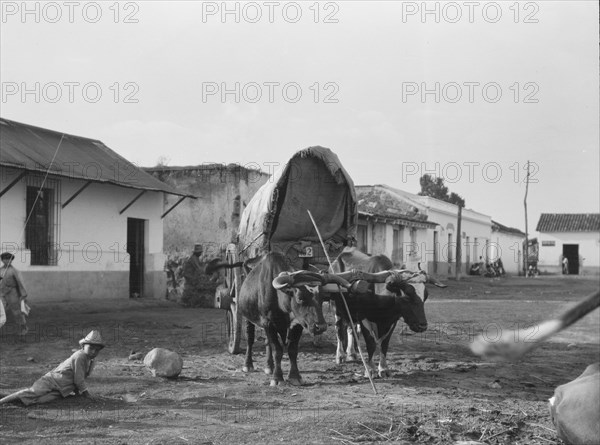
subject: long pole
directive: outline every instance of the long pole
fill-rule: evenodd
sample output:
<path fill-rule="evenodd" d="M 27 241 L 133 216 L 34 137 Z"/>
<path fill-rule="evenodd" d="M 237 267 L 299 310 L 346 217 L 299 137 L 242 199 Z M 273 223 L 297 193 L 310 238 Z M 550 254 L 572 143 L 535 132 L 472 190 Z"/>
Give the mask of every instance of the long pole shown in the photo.
<path fill-rule="evenodd" d="M 524 260 L 524 274 L 526 278 L 527 276 L 529 264 L 529 252 L 528 229 L 528 224 L 527 205 L 527 201 L 528 189 L 530 173 L 530 164 L 528 160 L 527 163 L 526 186 L 524 200 L 525 225 L 525 237 Z"/>
<path fill-rule="evenodd" d="M 338 284 L 339 295 L 344 304 L 356 343 L 362 361 L 364 366 L 371 385 L 375 395 L 378 394 L 376 389 L 371 375 L 371 371 L 368 368 L 361 349 L 357 333 L 354 326 L 349 308 L 342 292 Z M 309 209 L 307 209 L 308 214 L 312 222 L 317 234 L 323 249 L 328 262 L 331 273 L 334 273 L 333 265 L 329 256 L 325 245 L 317 225 Z"/>
<path fill-rule="evenodd" d="M 456 258 L 456 263 L 455 278 L 457 281 L 460 280 L 461 268 L 462 264 L 461 263 L 462 250 L 461 245 L 462 241 L 461 236 L 462 231 L 461 227 L 462 215 L 462 206 L 459 202 L 458 206 L 457 229 L 457 235 Z"/>
<path fill-rule="evenodd" d="M 35 208 L 35 206 L 39 198 L 40 193 L 44 186 L 46 181 L 49 174 L 50 169 L 53 164 L 58 152 L 64 138 L 64 132 L 59 141 L 56 149 L 52 159 L 46 170 L 44 178 L 33 203 L 30 211 L 27 216 L 20 235 L 19 236 L 19 240 L 21 240 L 26 229 L 29 220 Z M 0 279 L 3 279 L 4 275 L 8 272 L 8 268 L 11 264 L 13 260 L 12 256 L 8 262 L 5 270 Z"/>

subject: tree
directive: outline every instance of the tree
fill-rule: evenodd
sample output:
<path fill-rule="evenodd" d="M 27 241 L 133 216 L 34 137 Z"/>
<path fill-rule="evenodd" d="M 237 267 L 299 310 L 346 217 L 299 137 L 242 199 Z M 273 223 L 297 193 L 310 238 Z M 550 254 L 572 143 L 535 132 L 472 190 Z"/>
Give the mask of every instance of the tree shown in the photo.
<path fill-rule="evenodd" d="M 171 159 L 164 155 L 160 155 L 157 160 L 157 163 L 155 167 L 167 167 Z"/>
<path fill-rule="evenodd" d="M 451 192 L 448 199 L 448 202 L 452 203 L 464 208 L 465 204 L 465 200 L 459 195 L 453 192 Z"/>
<path fill-rule="evenodd" d="M 443 178 L 437 177 L 433 177 L 425 173 L 420 179 L 421 190 L 418 194 L 422 196 L 429 196 L 438 199 L 446 201 L 448 198 L 448 188 L 444 184 Z"/>
<path fill-rule="evenodd" d="M 424 196 L 428 196 L 463 207 L 465 206 L 465 200 L 459 195 L 453 192 L 449 193 L 448 187 L 444 185 L 444 179 L 439 177 L 434 177 L 428 174 L 424 174 L 420 179 L 421 190 L 417 195 Z"/>

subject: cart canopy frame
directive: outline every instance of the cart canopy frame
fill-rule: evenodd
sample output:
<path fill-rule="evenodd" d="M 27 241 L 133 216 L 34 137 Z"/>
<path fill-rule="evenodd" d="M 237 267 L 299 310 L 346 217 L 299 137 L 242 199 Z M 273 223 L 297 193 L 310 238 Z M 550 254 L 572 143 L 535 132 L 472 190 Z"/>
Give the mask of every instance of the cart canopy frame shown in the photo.
<path fill-rule="evenodd" d="M 342 165 L 337 155 L 327 148 L 316 145 L 296 152 L 284 166 L 273 175 L 256 193 L 243 211 L 238 232 L 238 248 L 240 257 L 244 259 L 255 257 L 271 251 L 281 253 L 297 268 L 305 268 L 309 263 L 323 269 L 328 266 L 327 259 L 307 211 L 310 210 L 322 235 L 329 257 L 334 258 L 338 256 L 346 245 L 355 245 L 356 239 L 357 214 L 356 195 L 353 181 Z"/>

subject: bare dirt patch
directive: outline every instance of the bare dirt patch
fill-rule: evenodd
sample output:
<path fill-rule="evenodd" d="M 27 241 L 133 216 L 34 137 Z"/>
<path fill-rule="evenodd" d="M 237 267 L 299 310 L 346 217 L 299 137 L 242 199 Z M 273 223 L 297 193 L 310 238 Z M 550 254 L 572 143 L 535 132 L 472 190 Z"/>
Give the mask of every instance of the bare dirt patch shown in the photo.
<path fill-rule="evenodd" d="M 36 407 L 0 406 L 0 439 L 1 443 L 196 444 L 269 443 L 419 443 L 442 444 L 471 440 L 489 444 L 558 444 L 548 414 L 547 401 L 556 386 L 576 377 L 591 363 L 599 360 L 598 310 L 515 364 L 488 362 L 472 355 L 468 347 L 475 335 L 485 332 L 492 341 L 499 330 L 526 326 L 559 313 L 598 286 L 598 280 L 578 277 L 508 278 L 496 281 L 476 277 L 450 283 L 447 290 L 434 290 L 426 305 L 430 327 L 424 334 L 413 335 L 400 323 L 391 343 L 388 361 L 393 376 L 375 381 L 378 394 L 374 394 L 360 362 L 334 365 L 335 339 L 333 328 L 316 340 L 305 334 L 300 344 L 299 365 L 305 384 L 300 387 L 285 385 L 273 388 L 261 368 L 265 362 L 262 348 L 256 347 L 256 372 L 242 373 L 243 356 L 226 353 L 225 311 L 213 309 L 187 309 L 165 301 L 138 300 L 85 303 L 32 303 L 31 330 L 24 342 L 18 341 L 9 324 L 0 330 L 0 392 L 8 393 L 26 386 L 68 356 L 77 343 L 91 328 L 99 328 L 109 345 L 100 354 L 89 388 L 103 399 L 94 403 L 75 397 Z M 155 347 L 164 347 L 182 354 L 185 369 L 177 380 L 153 378 L 140 361 L 128 361 L 130 351 L 146 352 Z M 326 309 L 327 319 L 333 325 L 333 310 Z"/>

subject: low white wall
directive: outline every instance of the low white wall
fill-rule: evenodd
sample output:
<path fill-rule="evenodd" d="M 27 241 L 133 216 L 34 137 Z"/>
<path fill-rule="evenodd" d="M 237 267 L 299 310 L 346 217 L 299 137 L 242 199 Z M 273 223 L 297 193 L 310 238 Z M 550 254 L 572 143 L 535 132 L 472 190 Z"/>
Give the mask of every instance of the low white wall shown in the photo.
<path fill-rule="evenodd" d="M 92 297 L 128 297 L 129 269 L 129 256 L 126 251 L 127 237 L 127 218 L 145 219 L 145 296 L 163 297 L 167 287 L 161 278 L 154 278 L 155 273 L 164 275 L 164 256 L 162 252 L 163 234 L 163 193 L 148 191 L 123 213 L 119 213 L 141 190 L 104 184 L 92 183 L 64 208 L 60 208 L 59 227 L 56 253 L 57 264 L 53 266 L 31 265 L 31 251 L 25 247 L 26 193 L 27 184 L 23 178 L 0 198 L 2 209 L 0 213 L 0 247 L 2 251 L 12 251 L 15 255 L 14 266 L 23 272 L 29 292 L 45 299 L 72 299 Z M 84 185 L 85 181 L 68 178 L 55 178 L 61 182 L 60 204 L 64 203 Z M 2 188 L 6 188 L 8 179 L 16 177 L 13 172 L 2 171 Z"/>

